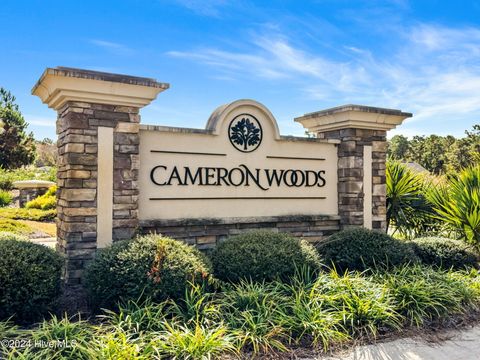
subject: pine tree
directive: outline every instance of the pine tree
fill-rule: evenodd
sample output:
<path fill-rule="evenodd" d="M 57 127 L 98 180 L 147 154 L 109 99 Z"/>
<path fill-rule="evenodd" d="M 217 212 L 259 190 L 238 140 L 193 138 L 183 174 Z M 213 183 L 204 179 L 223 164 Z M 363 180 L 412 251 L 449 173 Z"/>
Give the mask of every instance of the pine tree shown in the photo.
<path fill-rule="evenodd" d="M 22 166 L 31 164 L 35 158 L 35 147 L 33 133 L 26 133 L 27 123 L 20 112 L 17 104 L 15 104 L 15 97 L 8 91 L 0 87 L 0 167 L 6 169 L 18 168 Z"/>

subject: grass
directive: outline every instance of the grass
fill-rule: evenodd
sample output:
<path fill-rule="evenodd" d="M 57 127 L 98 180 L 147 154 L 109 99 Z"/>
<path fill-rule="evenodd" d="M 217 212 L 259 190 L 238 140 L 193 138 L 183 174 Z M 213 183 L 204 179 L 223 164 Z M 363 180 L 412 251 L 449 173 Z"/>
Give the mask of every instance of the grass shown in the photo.
<path fill-rule="evenodd" d="M 17 220 L 5 218 L 0 218 L 0 232 L 12 233 L 16 235 L 24 236 L 33 238 L 48 237 L 56 237 L 56 227 L 55 223 L 38 222 L 34 221 L 22 220 Z"/>
<path fill-rule="evenodd" d="M 0 232 L 7 232 L 22 236 L 38 238 L 39 237 L 56 237 L 56 225 L 53 221 L 56 216 L 56 210 L 24 209 L 26 208 L 0 208 Z"/>
<path fill-rule="evenodd" d="M 19 329 L 9 322 L 0 322 L 0 337 L 53 341 L 60 340 L 77 340 L 77 346 L 68 349 L 46 348 L 3 349 L 5 358 L 33 359 L 49 358 L 62 359 L 85 359 L 89 358 L 110 359 L 208 359 L 257 355 L 267 352 L 271 357 L 277 352 L 286 352 L 293 346 L 307 346 L 323 351 L 335 346 L 359 340 L 372 339 L 382 334 L 399 331 L 410 326 L 419 327 L 441 323 L 446 319 L 464 315 L 480 307 L 480 275 L 477 270 L 465 271 L 441 270 L 425 266 L 415 265 L 396 268 L 387 272 L 381 271 L 365 273 L 353 272 L 340 275 L 334 271 L 315 274 L 301 268 L 288 284 L 275 281 L 268 283 L 243 281 L 235 285 L 223 285 L 222 291 L 213 293 L 200 286 L 192 286 L 183 300 L 176 303 L 169 300 L 159 303 L 150 301 L 131 301 L 121 304 L 116 312 L 106 311 L 93 324 L 82 320 L 53 317 L 28 330 Z"/>
<path fill-rule="evenodd" d="M 56 235 L 56 224 L 52 222 L 53 223 L 47 222 L 43 222 L 24 220 L 20 220 L 20 222 L 28 226 L 33 230 L 30 234 L 35 234 L 37 238 L 38 237 L 43 237 L 46 235 L 49 237 L 55 237 Z"/>

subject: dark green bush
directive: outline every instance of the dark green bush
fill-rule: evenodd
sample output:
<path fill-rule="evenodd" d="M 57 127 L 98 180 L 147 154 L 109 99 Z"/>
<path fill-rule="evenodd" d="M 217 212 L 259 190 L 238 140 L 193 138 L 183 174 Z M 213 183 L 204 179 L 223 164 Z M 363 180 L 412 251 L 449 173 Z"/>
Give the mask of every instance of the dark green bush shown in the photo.
<path fill-rule="evenodd" d="M 42 316 L 53 310 L 53 306 L 60 292 L 60 280 L 63 262 L 62 257 L 53 250 L 44 246 L 26 241 L 20 241 L 12 239 L 3 239 L 0 244 L 0 320 L 13 316 L 16 321 L 27 322 L 38 320 Z"/>
<path fill-rule="evenodd" d="M 320 260 L 314 248 L 304 240 L 300 240 L 288 234 L 263 231 L 255 231 L 231 237 L 217 246 L 212 255 L 212 260 L 214 268 L 214 273 L 218 279 L 236 282 L 242 279 L 251 279 L 255 281 L 272 280 L 277 278 L 286 279 L 292 276 L 297 268 L 306 266 L 316 269 L 320 268 Z"/>
<path fill-rule="evenodd" d="M 155 301 L 161 301 L 169 298 L 178 299 L 183 297 L 190 282 L 201 282 L 209 278 L 210 266 L 203 255 L 196 249 L 179 241 L 157 235 L 148 235 L 131 240 L 114 243 L 111 247 L 99 251 L 96 257 L 89 265 L 86 272 L 86 285 L 94 308 L 115 308 L 119 300 L 134 300 L 144 297 L 148 297 Z"/>
<path fill-rule="evenodd" d="M 413 241 L 415 252 L 420 259 L 422 263 L 439 267 L 459 269 L 471 267 L 478 267 L 479 259 L 478 255 L 464 244 L 462 242 L 446 238 L 434 237 L 427 237 L 423 238 L 418 238 Z"/>
<path fill-rule="evenodd" d="M 341 231 L 329 237 L 325 242 L 318 245 L 318 249 L 320 256 L 326 265 L 334 265 L 339 271 L 353 270 L 357 270 L 361 271 L 375 267 L 386 268 L 410 262 L 417 262 L 418 258 L 410 245 L 405 242 L 395 239 L 385 233 L 361 228 L 354 228 Z"/>

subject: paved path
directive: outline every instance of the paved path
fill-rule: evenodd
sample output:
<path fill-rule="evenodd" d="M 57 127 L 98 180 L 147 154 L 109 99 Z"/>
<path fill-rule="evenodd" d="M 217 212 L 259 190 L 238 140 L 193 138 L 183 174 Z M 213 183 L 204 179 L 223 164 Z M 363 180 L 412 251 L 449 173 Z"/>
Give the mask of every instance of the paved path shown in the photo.
<path fill-rule="evenodd" d="M 327 357 L 321 357 L 315 359 L 330 360 L 480 360 L 480 325 L 475 327 L 461 331 L 450 331 L 441 334 L 441 338 L 447 340 L 439 342 L 431 343 L 425 340 L 408 338 L 395 340 L 390 342 L 380 343 L 375 345 L 359 346 L 344 354 Z M 306 360 L 314 360 L 312 359 L 303 359 Z"/>
<path fill-rule="evenodd" d="M 56 238 L 54 237 L 50 237 L 52 238 L 44 238 L 30 239 L 30 241 L 35 243 L 40 244 L 53 248 L 55 248 L 56 242 Z"/>

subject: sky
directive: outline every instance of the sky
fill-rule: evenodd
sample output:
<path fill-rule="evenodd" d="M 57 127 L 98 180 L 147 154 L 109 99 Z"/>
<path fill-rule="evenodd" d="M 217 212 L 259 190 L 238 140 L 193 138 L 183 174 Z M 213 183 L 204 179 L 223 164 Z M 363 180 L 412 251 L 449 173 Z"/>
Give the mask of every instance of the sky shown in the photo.
<path fill-rule="evenodd" d="M 133 0 L 97 1 L 2 0 L 0 7 L 0 85 L 14 94 L 24 116 L 37 139 L 55 138 L 55 112 L 30 93 L 32 88 L 46 67 L 64 66 L 154 78 L 172 86 L 141 111 L 143 124 L 204 128 L 209 116 L 217 106 L 247 97 L 263 103 L 276 118 L 283 135 L 303 135 L 304 129 L 292 119 L 307 113 L 345 104 L 358 104 L 399 109 L 415 115 L 387 135 L 403 134 L 407 136 L 435 134 L 461 136 L 475 124 L 480 124 L 480 1 L 388 0 L 251 1 L 207 0 Z"/>

